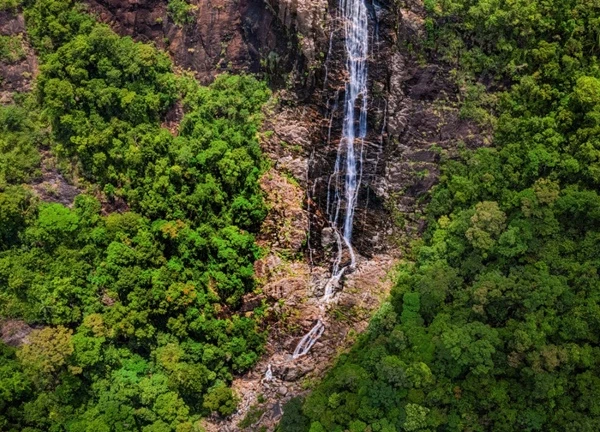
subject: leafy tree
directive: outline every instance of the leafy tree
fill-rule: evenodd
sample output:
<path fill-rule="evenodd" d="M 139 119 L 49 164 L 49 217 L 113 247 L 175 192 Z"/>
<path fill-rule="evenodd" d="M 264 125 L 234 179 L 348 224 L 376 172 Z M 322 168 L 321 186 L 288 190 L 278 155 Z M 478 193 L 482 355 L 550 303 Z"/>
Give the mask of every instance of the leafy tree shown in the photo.
<path fill-rule="evenodd" d="M 17 105 L 0 106 L 0 189 L 4 189 L 9 185 L 16 185 L 36 179 L 39 175 L 40 156 L 37 147 L 42 146 L 47 140 L 45 133 L 40 130 L 40 125 L 36 118 L 37 114 L 31 104 L 31 100 L 26 100 L 23 104 Z"/>
<path fill-rule="evenodd" d="M 67 366 L 69 358 L 74 352 L 72 337 L 72 331 L 61 326 L 54 328 L 49 327 L 41 330 L 34 330 L 28 337 L 28 343 L 23 346 L 17 353 L 17 357 L 23 365 L 25 371 L 37 385 L 42 386 L 47 383 Z"/>
<path fill-rule="evenodd" d="M 212 412 L 217 412 L 223 416 L 227 416 L 235 412 L 237 404 L 237 399 L 232 390 L 224 385 L 219 384 L 209 390 L 203 402 L 203 407 Z"/>

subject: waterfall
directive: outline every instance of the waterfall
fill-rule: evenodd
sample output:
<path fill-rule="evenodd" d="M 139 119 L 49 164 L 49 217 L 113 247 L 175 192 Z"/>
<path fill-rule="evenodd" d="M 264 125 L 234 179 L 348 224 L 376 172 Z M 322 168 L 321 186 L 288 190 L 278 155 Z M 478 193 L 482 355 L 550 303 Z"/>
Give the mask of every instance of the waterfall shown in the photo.
<path fill-rule="evenodd" d="M 340 0 L 345 36 L 346 60 L 346 69 L 348 73 L 348 81 L 345 87 L 344 116 L 342 134 L 338 147 L 334 169 L 329 181 L 327 210 L 329 217 L 329 223 L 336 235 L 338 254 L 333 264 L 331 278 L 326 287 L 324 299 L 329 300 L 334 293 L 335 288 L 348 267 L 353 268 L 357 262 L 352 242 L 352 233 L 356 203 L 359 189 L 362 166 L 363 146 L 367 131 L 367 92 L 368 26 L 367 8 L 363 0 Z M 348 250 L 351 262 L 349 266 L 340 266 L 344 247 Z M 340 213 L 343 213 L 343 224 L 340 224 Z M 357 118 L 357 104 L 359 109 Z M 357 144 L 360 148 L 357 152 Z M 342 173 L 344 177 L 341 182 Z"/>
<path fill-rule="evenodd" d="M 273 377 L 272 367 L 270 363 L 269 363 L 263 379 L 262 378 L 262 382 L 268 381 L 272 381 Z"/>
<path fill-rule="evenodd" d="M 329 222 L 336 238 L 337 246 L 337 255 L 332 265 L 331 276 L 326 285 L 324 294 L 321 299 L 322 305 L 330 301 L 334 295 L 342 277 L 347 269 L 353 269 L 356 264 L 356 256 L 352 243 L 352 233 L 355 210 L 361 178 L 364 141 L 367 131 L 367 65 L 369 44 L 367 8 L 363 0 L 340 0 L 340 8 L 344 26 L 345 38 L 347 81 L 345 88 L 344 115 L 342 134 L 338 147 L 334 169 L 328 182 L 327 207 Z M 301 339 L 293 354 L 294 359 L 306 354 L 326 329 L 320 318 L 313 328 Z M 342 262 L 344 249 L 348 251 L 351 263 L 345 265 Z"/>
<path fill-rule="evenodd" d="M 325 327 L 321 320 L 318 320 L 316 325 L 303 337 L 296 347 L 292 357 L 295 359 L 304 355 L 308 353 L 308 352 L 324 332 Z"/>
<path fill-rule="evenodd" d="M 367 68 L 368 46 L 368 23 L 366 7 L 363 0 L 341 0 L 344 19 L 346 53 L 347 57 L 346 65 L 349 76 L 349 80 L 346 86 L 346 90 L 342 136 L 335 164 L 340 166 L 345 158 L 345 174 L 344 195 L 346 206 L 343 228 L 344 241 L 350 249 L 354 265 L 354 255 L 351 243 L 354 213 L 358 191 L 358 167 L 362 168 L 362 149 L 367 130 Z M 332 225 L 338 227 L 338 216 L 342 201 L 338 199 L 336 215 Z M 356 126 L 356 104 L 360 97 L 360 104 L 358 124 Z M 357 161 L 356 155 L 355 140 L 360 143 L 360 156 Z"/>

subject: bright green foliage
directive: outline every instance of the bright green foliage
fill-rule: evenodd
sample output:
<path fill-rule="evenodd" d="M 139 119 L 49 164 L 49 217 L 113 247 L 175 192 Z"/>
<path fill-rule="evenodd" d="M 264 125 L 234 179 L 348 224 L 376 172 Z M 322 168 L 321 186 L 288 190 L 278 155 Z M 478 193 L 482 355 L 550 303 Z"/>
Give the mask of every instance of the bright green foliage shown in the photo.
<path fill-rule="evenodd" d="M 27 24 L 27 35 L 40 55 L 45 55 L 52 52 L 78 35 L 88 34 L 97 24 L 90 15 L 83 13 L 84 5 L 75 0 L 27 0 L 26 7 L 24 13 Z"/>
<path fill-rule="evenodd" d="M 236 411 L 237 401 L 233 391 L 229 388 L 222 384 L 218 384 L 209 390 L 203 402 L 203 407 L 207 409 L 211 412 L 217 412 L 225 417 Z"/>
<path fill-rule="evenodd" d="M 343 357 L 324 381 L 293 414 L 311 425 L 299 430 L 444 431 L 600 431 L 600 279 L 598 274 L 600 267 L 600 104 L 600 3 L 594 0 L 538 0 L 516 1 L 470 0 L 427 0 L 431 49 L 471 72 L 513 83 L 506 92 L 499 93 L 498 118 L 494 147 L 470 152 L 444 164 L 442 176 L 428 207 L 429 227 L 422 245 L 415 250 L 416 263 L 402 265 L 391 299 L 372 320 L 369 330 L 351 352 Z M 285 418 L 281 423 L 282 432 L 289 430 Z"/>
<path fill-rule="evenodd" d="M 453 63 L 457 62 L 478 73 L 494 76 L 506 75 L 517 78 L 536 73 L 557 83 L 570 74 L 576 74 L 599 54 L 598 31 L 599 25 L 598 10 L 599 6 L 597 0 L 563 0 L 531 1 L 519 0 L 511 1 L 489 0 L 428 0 L 426 4 L 429 14 L 430 44 L 447 59 Z"/>
<path fill-rule="evenodd" d="M 88 33 L 79 35 L 60 47 L 56 52 L 47 56 L 38 81 L 38 93 L 57 139 L 61 144 L 60 152 L 80 160 L 85 172 L 103 180 L 119 181 L 118 173 L 127 170 L 132 163 L 138 162 L 131 153 L 137 149 L 139 162 L 145 162 L 138 150 L 144 142 L 136 143 L 151 133 L 155 135 L 159 132 L 156 126 L 160 117 L 175 100 L 177 96 L 174 77 L 168 57 L 147 45 L 133 42 L 130 38 L 120 38 L 107 27 L 98 24 Z M 151 153 L 156 149 L 151 148 L 147 151 Z"/>
<path fill-rule="evenodd" d="M 152 47 L 115 35 L 108 27 L 96 23 L 69 0 L 28 1 L 25 10 L 29 35 L 42 56 L 35 101 L 27 99 L 20 105 L 0 108 L 0 316 L 19 318 L 41 326 L 29 336 L 29 344 L 15 351 L 0 346 L 0 429 L 10 431 L 200 431 L 199 418 L 214 412 L 225 417 L 235 411 L 238 397 L 227 386 L 235 374 L 249 369 L 259 357 L 264 341 L 258 314 L 239 312 L 242 296 L 254 289 L 253 264 L 259 253 L 253 237 L 266 213 L 258 183 L 262 162 L 256 135 L 261 121 L 261 105 L 270 97 L 265 85 L 248 76 L 221 76 L 209 87 L 201 87 L 191 78 L 174 76 L 169 58 Z M 39 147 L 50 147 L 62 163 L 85 175 L 94 194 L 79 194 L 71 208 L 55 203 L 40 203 L 23 184 L 39 176 Z M 185 113 L 177 137 L 160 125 L 167 111 L 180 99 Z M 123 212 L 107 213 L 111 204 L 119 204 Z"/>
<path fill-rule="evenodd" d="M 72 330 L 60 326 L 55 328 L 50 327 L 33 331 L 28 337 L 28 342 L 22 349 L 17 352 L 17 357 L 22 364 L 24 369 L 36 386 L 43 386 L 46 380 L 51 378 L 58 374 L 65 365 L 68 358 L 73 354 L 74 350 L 72 340 Z"/>
<path fill-rule="evenodd" d="M 175 23 L 182 26 L 189 23 L 193 22 L 193 15 L 194 7 L 185 0 L 168 0 L 168 13 Z"/>

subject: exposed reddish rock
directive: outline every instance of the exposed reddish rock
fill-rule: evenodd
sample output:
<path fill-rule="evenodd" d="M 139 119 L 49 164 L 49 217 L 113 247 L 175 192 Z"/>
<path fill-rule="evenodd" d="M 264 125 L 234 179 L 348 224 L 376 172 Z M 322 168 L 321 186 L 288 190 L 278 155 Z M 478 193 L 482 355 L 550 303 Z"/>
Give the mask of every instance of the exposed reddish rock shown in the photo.
<path fill-rule="evenodd" d="M 67 181 L 59 171 L 56 165 L 56 158 L 47 150 L 40 151 L 42 160 L 41 167 L 41 177 L 34 182 L 31 186 L 33 190 L 43 201 L 60 203 L 69 207 L 73 205 L 75 197 L 83 192 L 79 188 Z"/>
<path fill-rule="evenodd" d="M 281 172 L 269 169 L 260 180 L 261 187 L 266 194 L 266 200 L 271 209 L 264 223 L 259 238 L 259 243 L 269 242 L 273 249 L 284 249 L 293 254 L 301 253 L 307 235 L 308 223 L 307 211 L 303 208 L 304 192 L 299 186 L 283 176 Z"/>
<path fill-rule="evenodd" d="M 329 272 L 325 267 L 315 267 L 311 270 L 306 262 L 298 261 L 290 263 L 276 258 L 264 258 L 254 267 L 260 270 L 262 276 L 269 275 L 269 280 L 263 287 L 264 293 L 288 290 L 287 297 L 281 298 L 282 303 L 275 303 L 269 312 L 281 314 L 271 327 L 265 355 L 253 369 L 234 380 L 232 387 L 241 399 L 237 413 L 226 419 L 214 417 L 202 421 L 207 432 L 227 432 L 240 431 L 239 423 L 253 406 L 258 406 L 266 412 L 255 424 L 244 430 L 253 431 L 264 425 L 268 431 L 273 431 L 282 413 L 281 407 L 292 397 L 307 394 L 307 384 L 322 377 L 338 354 L 351 346 L 357 333 L 365 330 L 370 317 L 388 294 L 393 281 L 389 276 L 395 261 L 391 256 L 377 256 L 369 260 L 360 259 L 355 271 L 348 274 L 344 282 L 344 289 L 334 302 L 330 303 L 324 316 L 318 299 L 314 297 L 312 290 L 318 279 L 328 278 Z M 326 330 L 307 355 L 293 359 L 292 354 L 301 337 L 319 320 L 324 318 Z M 271 371 L 271 378 L 266 374 Z"/>
<path fill-rule="evenodd" d="M 100 20 L 110 24 L 119 34 L 132 36 L 141 41 L 152 42 L 171 53 L 178 66 L 195 71 L 203 82 L 208 82 L 218 73 L 228 71 L 237 72 L 246 70 L 256 72 L 260 71 L 262 59 L 262 69 L 270 69 L 270 73 L 277 74 L 279 66 L 295 61 L 295 44 L 289 42 L 295 38 L 295 32 L 285 30 L 271 9 L 261 0 L 192 0 L 192 19 L 190 23 L 182 25 L 175 24 L 168 13 L 166 0 L 138 0 L 134 1 L 112 0 L 93 0 L 88 3 Z"/>
<path fill-rule="evenodd" d="M 38 71 L 38 63 L 33 51 L 26 38 L 24 20 L 22 14 L 9 11 L 0 11 L 0 35 L 5 36 L 11 36 L 18 39 L 21 45 L 24 54 L 22 58 L 12 60 L 8 59 L 0 60 L 0 104 L 10 103 L 14 92 L 25 92 L 30 90 L 34 79 Z"/>

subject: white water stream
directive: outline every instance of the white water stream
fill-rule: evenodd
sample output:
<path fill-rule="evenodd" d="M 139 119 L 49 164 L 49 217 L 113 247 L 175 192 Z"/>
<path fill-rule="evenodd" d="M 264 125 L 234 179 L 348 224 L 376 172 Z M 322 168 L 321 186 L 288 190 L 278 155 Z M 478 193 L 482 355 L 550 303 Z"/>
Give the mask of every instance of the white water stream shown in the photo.
<path fill-rule="evenodd" d="M 340 0 L 340 9 L 344 25 L 346 56 L 346 69 L 348 73 L 348 81 L 345 87 L 344 116 L 342 135 L 339 143 L 333 172 L 330 177 L 328 187 L 327 212 L 329 216 L 329 223 L 335 236 L 337 251 L 337 255 L 333 262 L 331 276 L 325 286 L 324 296 L 320 299 L 323 314 L 326 305 L 333 297 L 346 270 L 353 270 L 356 264 L 356 256 L 352 243 L 352 233 L 355 209 L 361 178 L 364 141 L 367 131 L 367 64 L 369 43 L 367 8 L 363 0 Z M 293 359 L 306 355 L 326 329 L 323 322 L 320 318 L 316 324 L 299 342 L 293 354 Z M 348 252 L 350 263 L 343 262 L 344 251 Z"/>

